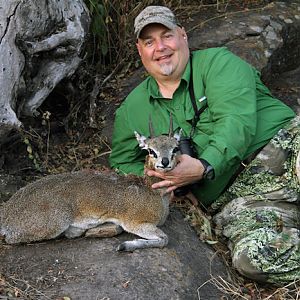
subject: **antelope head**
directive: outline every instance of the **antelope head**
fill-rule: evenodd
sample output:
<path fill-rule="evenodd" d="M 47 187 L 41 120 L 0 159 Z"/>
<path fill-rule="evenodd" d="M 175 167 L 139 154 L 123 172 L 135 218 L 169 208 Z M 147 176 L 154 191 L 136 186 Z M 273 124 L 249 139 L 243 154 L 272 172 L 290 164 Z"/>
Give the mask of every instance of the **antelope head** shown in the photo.
<path fill-rule="evenodd" d="M 164 172 L 172 170 L 176 166 L 177 162 L 176 156 L 179 150 L 178 145 L 180 138 L 180 134 L 173 134 L 173 127 L 172 116 L 170 116 L 170 124 L 169 131 L 168 135 L 164 135 L 154 136 L 154 133 L 151 119 L 149 117 L 149 124 L 150 138 L 146 138 L 145 136 L 141 135 L 135 131 L 135 135 L 141 149 L 144 149 L 148 151 L 148 155 L 146 159 L 145 167 L 149 169 L 158 170 Z"/>

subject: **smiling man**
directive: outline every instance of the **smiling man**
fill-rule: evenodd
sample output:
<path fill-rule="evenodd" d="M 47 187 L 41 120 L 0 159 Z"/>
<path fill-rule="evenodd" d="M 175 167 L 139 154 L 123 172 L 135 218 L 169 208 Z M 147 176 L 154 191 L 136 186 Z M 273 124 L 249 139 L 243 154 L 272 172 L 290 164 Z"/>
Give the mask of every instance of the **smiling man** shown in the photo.
<path fill-rule="evenodd" d="M 143 64 L 149 73 L 151 75 L 155 78 L 162 94 L 167 98 L 171 98 L 175 90 L 178 86 L 185 68 L 189 59 L 189 52 L 186 33 L 185 33 L 184 29 L 177 26 L 171 30 L 160 24 L 154 24 L 151 26 L 147 26 L 141 31 L 136 45 L 140 55 Z"/>
<path fill-rule="evenodd" d="M 261 80 L 259 72 L 246 62 L 224 48 L 214 48 L 190 52 L 186 33 L 170 9 L 160 6 L 147 6 L 135 19 L 136 46 L 143 64 L 150 76 L 132 91 L 117 111 L 116 115 L 110 162 L 112 167 L 125 174 L 131 173 L 142 176 L 145 157 L 145 152 L 141 151 L 135 140 L 134 131 L 137 130 L 146 136 L 150 134 L 148 124 L 150 116 L 156 135 L 168 133 L 170 116 L 172 113 L 174 129 L 182 131 L 182 142 L 187 141 L 189 151 L 181 147 L 182 154 L 179 158 L 178 164 L 172 171 L 163 173 L 145 170 L 148 175 L 162 178 L 152 188 L 168 187 L 168 191 L 181 196 L 185 190 L 191 190 L 201 204 L 207 207 L 216 201 L 225 203 L 229 202 L 214 218 L 217 228 L 226 237 L 232 253 L 233 264 L 240 273 L 255 280 L 274 282 L 284 282 L 300 278 L 300 228 L 299 192 L 300 160 L 298 156 L 300 139 L 300 122 L 291 109 L 273 96 Z"/>

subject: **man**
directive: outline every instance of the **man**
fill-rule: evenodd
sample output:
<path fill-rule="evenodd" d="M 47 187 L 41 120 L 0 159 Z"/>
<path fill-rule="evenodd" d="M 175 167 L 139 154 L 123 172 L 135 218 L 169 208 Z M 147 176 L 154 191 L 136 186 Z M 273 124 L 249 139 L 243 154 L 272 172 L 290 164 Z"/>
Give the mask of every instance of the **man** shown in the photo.
<path fill-rule="evenodd" d="M 178 23 L 174 15 L 168 8 L 160 6 L 148 6 L 135 19 L 136 46 L 143 64 L 150 76 L 130 93 L 117 112 L 110 160 L 111 166 L 121 172 L 142 175 L 145 155 L 138 147 L 133 134 L 134 129 L 149 136 L 148 121 L 151 116 L 156 135 L 168 133 L 170 113 L 173 117 L 174 129 L 182 129 L 182 134 L 190 139 L 195 152 L 195 157 L 185 154 L 181 154 L 177 168 L 166 173 L 145 170 L 149 176 L 154 176 L 163 179 L 151 187 L 155 188 L 168 187 L 168 191 L 178 191 L 178 187 L 190 185 L 192 191 L 203 205 L 208 206 L 217 201 L 229 202 L 215 218 L 216 226 L 228 239 L 234 266 L 247 277 L 262 281 L 281 282 L 300 278 L 299 221 L 299 209 L 297 204 L 299 192 L 299 182 L 295 172 L 295 160 L 298 152 L 299 120 L 291 109 L 273 97 L 261 81 L 258 72 L 251 66 L 224 48 L 215 48 L 197 51 L 190 53 L 185 30 Z M 243 170 L 245 164 L 252 163 Z M 194 117 L 200 112 L 200 118 Z M 294 182 L 287 188 L 289 182 Z"/>

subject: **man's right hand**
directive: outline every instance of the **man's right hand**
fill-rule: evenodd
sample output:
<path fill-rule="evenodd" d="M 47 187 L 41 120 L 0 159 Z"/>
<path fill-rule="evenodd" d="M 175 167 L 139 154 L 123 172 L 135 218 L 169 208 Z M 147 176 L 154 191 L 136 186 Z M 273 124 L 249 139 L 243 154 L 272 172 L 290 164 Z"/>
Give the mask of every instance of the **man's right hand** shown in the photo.
<path fill-rule="evenodd" d="M 154 189 L 163 188 L 167 188 L 167 192 L 173 192 L 176 188 L 194 183 L 202 179 L 204 170 L 204 167 L 201 162 L 197 159 L 193 158 L 189 155 L 183 154 L 178 157 L 178 163 L 176 167 L 172 170 L 168 172 L 160 172 L 146 169 L 145 172 L 148 176 L 154 176 L 162 179 L 162 181 L 153 184 L 152 187 Z"/>

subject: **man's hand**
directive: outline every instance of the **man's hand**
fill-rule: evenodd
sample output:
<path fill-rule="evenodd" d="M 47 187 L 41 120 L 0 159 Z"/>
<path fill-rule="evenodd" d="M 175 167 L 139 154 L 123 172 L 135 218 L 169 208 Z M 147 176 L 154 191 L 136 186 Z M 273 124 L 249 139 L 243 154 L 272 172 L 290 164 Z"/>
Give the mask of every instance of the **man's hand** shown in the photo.
<path fill-rule="evenodd" d="M 197 159 L 193 158 L 189 155 L 183 154 L 178 157 L 178 163 L 176 167 L 172 170 L 168 172 L 159 172 L 151 170 L 146 169 L 145 172 L 148 176 L 154 176 L 163 179 L 163 180 L 152 185 L 152 188 L 155 189 L 164 187 L 168 188 L 166 192 L 173 192 L 176 188 L 190 184 L 191 184 L 202 179 L 204 168 L 201 162 Z"/>

